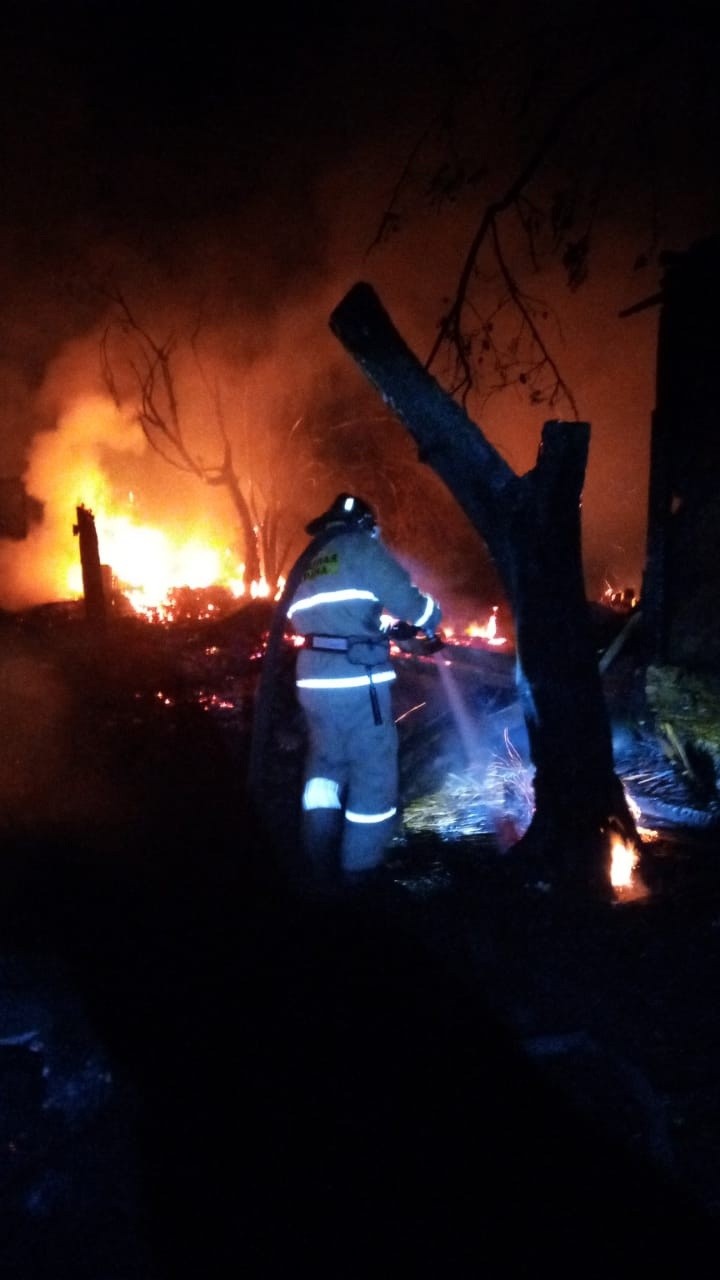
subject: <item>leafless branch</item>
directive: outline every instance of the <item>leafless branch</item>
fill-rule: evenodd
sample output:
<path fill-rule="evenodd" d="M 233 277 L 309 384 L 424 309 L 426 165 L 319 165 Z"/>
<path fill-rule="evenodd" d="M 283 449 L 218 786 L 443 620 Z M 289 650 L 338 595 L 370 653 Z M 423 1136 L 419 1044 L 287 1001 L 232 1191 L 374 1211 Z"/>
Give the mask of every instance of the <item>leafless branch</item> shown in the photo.
<path fill-rule="evenodd" d="M 657 37 L 631 49 L 578 87 L 559 105 L 539 141 L 503 193 L 486 205 L 466 252 L 450 305 L 440 322 L 437 334 L 425 362 L 425 368 L 430 370 L 443 346 L 453 348 L 459 374 L 454 393 L 467 393 L 473 384 L 473 373 L 468 338 L 465 332 L 465 319 L 472 282 L 475 277 L 481 251 L 488 241 L 494 252 L 498 243 L 498 222 L 507 211 L 515 210 L 529 235 L 531 258 L 534 253 L 534 236 L 537 226 L 536 213 L 527 195 L 527 189 L 575 119 L 580 108 L 590 99 L 631 70 L 661 44 L 663 38 Z M 518 289 L 510 291 L 514 302 L 518 304 L 522 296 Z M 558 388 L 567 395 L 567 389 L 558 375 Z M 507 283 L 503 264 L 497 260 L 497 265 Z M 531 326 L 536 335 L 538 326 Z"/>
<path fill-rule="evenodd" d="M 550 405 L 555 405 L 562 395 L 567 400 L 577 420 L 580 416 L 573 394 L 561 374 L 557 363 L 550 352 L 543 336 L 536 323 L 527 298 L 523 295 L 507 265 L 503 252 L 496 223 L 492 223 L 492 232 L 494 253 L 510 296 L 532 336 L 535 345 L 542 356 L 532 372 L 532 380 L 536 380 L 538 373 L 545 367 L 550 368 L 554 381 L 554 386 L 548 398 Z"/>
<path fill-rule="evenodd" d="M 366 251 L 366 256 L 387 238 L 387 235 L 397 230 L 400 219 L 396 210 L 400 194 L 407 181 L 415 160 L 438 123 L 439 118 L 434 118 L 420 135 L 411 150 L 391 194 L 377 231 Z"/>

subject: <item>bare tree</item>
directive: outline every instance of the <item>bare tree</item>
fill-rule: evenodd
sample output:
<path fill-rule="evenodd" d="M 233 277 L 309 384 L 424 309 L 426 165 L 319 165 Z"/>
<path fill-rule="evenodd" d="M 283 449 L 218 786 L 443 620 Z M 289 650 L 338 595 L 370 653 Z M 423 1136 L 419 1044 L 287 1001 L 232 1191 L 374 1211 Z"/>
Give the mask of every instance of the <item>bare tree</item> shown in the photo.
<path fill-rule="evenodd" d="M 249 448 L 237 448 L 238 428 L 231 429 L 226 421 L 220 385 L 208 375 L 209 362 L 200 357 L 198 326 L 185 345 L 192 353 L 198 380 L 210 407 L 220 458 L 211 464 L 192 449 L 192 427 L 186 426 L 176 364 L 184 350 L 179 339 L 171 335 L 161 342 L 138 317 L 120 288 L 104 289 L 115 309 L 101 342 L 103 380 L 117 405 L 126 391 L 118 386 L 120 371 L 129 369 L 137 402 L 136 417 L 150 446 L 169 465 L 197 477 L 204 484 L 225 488 L 238 516 L 248 580 L 265 582 L 274 594 L 292 558 L 300 532 L 302 503 L 292 507 L 282 500 L 290 479 L 296 493 L 313 494 L 317 509 L 332 499 L 340 486 L 361 492 L 382 511 L 386 534 L 406 540 L 427 525 L 427 514 L 407 501 L 408 467 L 414 461 L 403 448 L 403 434 L 390 415 L 367 412 L 300 415 L 287 430 L 252 428 Z M 397 431 L 396 450 L 387 448 L 388 432 Z"/>
<path fill-rule="evenodd" d="M 211 463 L 193 451 L 187 437 L 179 397 L 173 358 L 177 352 L 177 340 L 171 336 L 161 342 L 140 322 L 121 291 L 116 289 L 109 292 L 117 312 L 105 329 L 101 347 L 102 368 L 106 385 L 116 403 L 120 403 L 113 338 L 119 333 L 130 348 L 125 355 L 133 376 L 137 397 L 136 417 L 150 446 L 171 466 L 195 476 L 204 484 L 225 489 L 237 515 L 244 550 L 246 578 L 252 582 L 264 577 L 271 587 L 275 588 L 288 547 L 280 543 L 278 512 L 272 506 L 272 495 L 263 495 L 250 479 L 241 483 L 224 414 L 220 390 L 217 384 L 211 384 L 196 348 L 196 334 L 191 342 L 200 378 L 210 399 L 217 438 L 219 458 Z"/>

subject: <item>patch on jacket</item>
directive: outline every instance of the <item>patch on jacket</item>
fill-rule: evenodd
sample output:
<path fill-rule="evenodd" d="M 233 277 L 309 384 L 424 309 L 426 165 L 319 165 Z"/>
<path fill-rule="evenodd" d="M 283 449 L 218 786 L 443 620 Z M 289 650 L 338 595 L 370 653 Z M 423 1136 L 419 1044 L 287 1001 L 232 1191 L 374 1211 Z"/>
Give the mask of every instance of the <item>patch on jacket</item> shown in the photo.
<path fill-rule="evenodd" d="M 303 580 L 310 580 L 320 576 L 334 574 L 338 572 L 339 564 L 339 556 L 337 552 L 330 552 L 317 556 L 311 563 L 303 575 Z"/>

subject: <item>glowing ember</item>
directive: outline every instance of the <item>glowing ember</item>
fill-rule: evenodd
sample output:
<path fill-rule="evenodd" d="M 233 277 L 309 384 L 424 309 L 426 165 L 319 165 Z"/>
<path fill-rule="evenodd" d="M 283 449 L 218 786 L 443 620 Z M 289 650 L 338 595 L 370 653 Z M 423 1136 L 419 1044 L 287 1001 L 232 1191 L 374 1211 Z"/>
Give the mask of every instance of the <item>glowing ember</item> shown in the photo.
<path fill-rule="evenodd" d="M 607 580 L 601 598 L 601 603 L 610 608 L 623 612 L 629 612 L 635 609 L 639 603 L 639 598 L 634 587 L 627 587 L 623 589 L 614 588 Z"/>

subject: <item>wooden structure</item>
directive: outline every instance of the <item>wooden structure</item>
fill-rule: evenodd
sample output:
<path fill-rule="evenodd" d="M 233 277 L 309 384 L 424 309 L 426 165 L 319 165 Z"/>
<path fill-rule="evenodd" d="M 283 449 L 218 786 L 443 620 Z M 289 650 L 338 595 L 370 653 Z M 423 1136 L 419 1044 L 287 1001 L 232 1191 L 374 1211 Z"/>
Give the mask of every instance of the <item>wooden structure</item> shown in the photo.
<path fill-rule="evenodd" d="M 717 553 L 720 524 L 718 481 L 720 474 L 720 412 L 718 408 L 718 370 L 720 366 L 720 326 L 717 303 L 720 287 L 720 235 L 695 243 L 684 253 L 667 253 L 661 259 L 665 269 L 659 292 L 621 314 L 628 315 L 651 306 L 660 305 L 656 374 L 656 403 L 652 418 L 646 555 L 641 604 L 649 656 L 654 662 L 715 664 L 720 658 L 720 642 L 714 622 L 720 591 L 720 558 Z"/>

